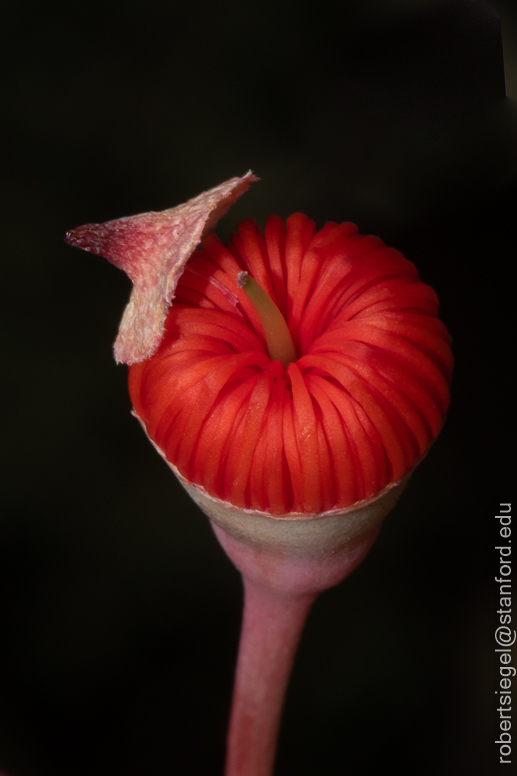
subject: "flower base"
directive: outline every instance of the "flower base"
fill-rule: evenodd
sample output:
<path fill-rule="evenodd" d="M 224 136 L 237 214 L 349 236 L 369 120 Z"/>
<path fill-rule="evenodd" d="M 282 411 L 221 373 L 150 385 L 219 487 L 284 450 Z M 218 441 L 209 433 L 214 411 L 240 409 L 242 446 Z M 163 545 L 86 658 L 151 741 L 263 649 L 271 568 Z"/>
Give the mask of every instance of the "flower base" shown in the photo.
<path fill-rule="evenodd" d="M 297 647 L 306 618 L 318 593 L 338 583 L 352 572 L 364 558 L 376 539 L 384 518 L 393 507 L 404 489 L 407 478 L 386 490 L 376 499 L 343 511 L 309 516 L 296 514 L 276 519 L 264 513 L 241 510 L 211 497 L 175 472 L 188 492 L 209 518 L 219 542 L 242 575 L 244 587 L 244 609 L 229 728 L 225 776 L 271 776 L 285 694 Z"/>
<path fill-rule="evenodd" d="M 210 519 L 215 533 L 225 551 L 244 577 L 266 587 L 290 594 L 316 594 L 335 585 L 348 576 L 365 557 L 376 539 L 385 517 L 395 505 L 407 484 L 409 476 L 389 487 L 375 498 L 366 502 L 360 502 L 345 510 L 331 511 L 317 515 L 291 514 L 275 518 L 266 513 L 238 509 L 230 504 L 211 497 L 201 488 L 187 481 L 171 466 L 178 478 L 192 498 Z"/>

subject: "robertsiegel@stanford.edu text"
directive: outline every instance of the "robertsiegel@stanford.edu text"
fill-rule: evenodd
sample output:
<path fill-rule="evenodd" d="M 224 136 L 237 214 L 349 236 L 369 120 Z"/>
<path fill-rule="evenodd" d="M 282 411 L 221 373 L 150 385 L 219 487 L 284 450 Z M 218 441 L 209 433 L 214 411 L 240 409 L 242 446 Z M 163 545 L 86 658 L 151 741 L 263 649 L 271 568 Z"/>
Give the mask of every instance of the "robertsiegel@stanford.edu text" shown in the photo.
<path fill-rule="evenodd" d="M 500 521 L 499 528 L 499 545 L 495 548 L 498 553 L 499 569 L 495 580 L 499 587 L 499 593 L 498 624 L 495 631 L 496 653 L 499 659 L 499 689 L 495 691 L 499 696 L 499 739 L 495 742 L 499 747 L 499 763 L 504 764 L 511 764 L 511 720 L 512 716 L 511 691 L 512 678 L 516 675 L 516 669 L 512 664 L 512 647 L 516 640 L 516 630 L 511 628 L 511 540 L 511 503 L 501 503 L 499 513 L 495 519 Z"/>

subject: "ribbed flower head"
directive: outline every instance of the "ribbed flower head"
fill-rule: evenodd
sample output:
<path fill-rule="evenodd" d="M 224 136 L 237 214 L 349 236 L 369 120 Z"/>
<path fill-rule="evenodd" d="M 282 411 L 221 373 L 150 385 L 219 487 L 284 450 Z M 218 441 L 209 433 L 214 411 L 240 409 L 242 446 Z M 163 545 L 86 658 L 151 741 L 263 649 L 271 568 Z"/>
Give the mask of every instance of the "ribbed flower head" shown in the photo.
<path fill-rule="evenodd" d="M 263 233 L 251 219 L 239 223 L 238 232 L 225 247 L 212 232 L 185 264 L 165 319 L 161 342 L 152 355 L 129 366 L 129 387 L 134 409 L 152 441 L 183 478 L 214 498 L 246 510 L 254 510 L 275 516 L 317 515 L 373 499 L 403 479 L 423 457 L 440 430 L 448 406 L 452 359 L 447 330 L 438 317 L 438 300 L 433 290 L 421 282 L 413 264 L 378 238 L 360 235 L 354 223 L 328 223 L 319 231 L 307 216 L 295 213 L 284 222 L 276 216 L 269 217 Z M 287 325 L 294 345 L 293 359 L 286 363 L 272 359 L 262 320 L 242 285 L 242 272 L 248 273 L 276 305 Z"/>
<path fill-rule="evenodd" d="M 355 225 L 327 223 L 319 232 L 305 215 L 295 214 L 284 223 L 274 215 L 268 220 L 263 235 L 252 220 L 243 221 L 229 244 L 224 247 L 213 233 L 192 256 L 177 287 L 175 301 L 167 317 L 163 341 L 154 357 L 130 367 L 129 384 L 133 406 L 152 440 L 185 479 L 204 488 L 209 495 L 243 508 L 281 515 L 293 512 L 315 514 L 345 507 L 373 497 L 402 478 L 419 462 L 440 430 L 449 401 L 448 385 L 452 364 L 448 333 L 438 317 L 438 301 L 433 290 L 419 281 L 416 268 L 397 251 L 386 247 L 378 238 L 359 235 Z M 277 305 L 291 332 L 297 358 L 286 367 L 270 358 L 261 321 L 244 291 L 238 287 L 238 275 L 245 269 Z"/>

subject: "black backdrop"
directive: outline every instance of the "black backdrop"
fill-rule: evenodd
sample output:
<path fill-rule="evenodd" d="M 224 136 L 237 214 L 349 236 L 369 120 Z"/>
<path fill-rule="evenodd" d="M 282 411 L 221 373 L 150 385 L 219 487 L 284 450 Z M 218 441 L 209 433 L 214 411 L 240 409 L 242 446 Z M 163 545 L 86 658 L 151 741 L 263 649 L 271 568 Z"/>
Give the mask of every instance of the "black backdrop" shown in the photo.
<path fill-rule="evenodd" d="M 417 472 L 367 560 L 345 583 L 321 596 L 309 618 L 289 690 L 277 764 L 277 776 L 372 774 L 394 767 L 399 774 L 487 774 L 497 771 L 494 642 L 497 603 L 494 513 L 511 498 L 512 321 L 516 166 L 514 105 L 504 94 L 499 18 L 489 7 L 477 2 L 390 2 L 299 3 L 288 0 L 218 3 L 94 2 L 9 5 L 3 12 L 4 205 L 2 211 L 3 510 L 0 519 L 0 764 L 10 776 L 222 774 L 225 733 L 240 620 L 241 583 L 207 526 L 129 415 L 125 368 L 115 366 L 110 350 L 129 291 L 129 281 L 109 263 L 64 245 L 63 233 L 79 224 L 169 207 L 250 168 L 261 178 L 227 216 L 218 232 L 227 237 L 242 217 L 305 211 L 321 226 L 325 220 L 351 220 L 403 251 L 440 295 L 442 316 L 453 336 L 456 365 L 449 416 L 439 440 Z"/>

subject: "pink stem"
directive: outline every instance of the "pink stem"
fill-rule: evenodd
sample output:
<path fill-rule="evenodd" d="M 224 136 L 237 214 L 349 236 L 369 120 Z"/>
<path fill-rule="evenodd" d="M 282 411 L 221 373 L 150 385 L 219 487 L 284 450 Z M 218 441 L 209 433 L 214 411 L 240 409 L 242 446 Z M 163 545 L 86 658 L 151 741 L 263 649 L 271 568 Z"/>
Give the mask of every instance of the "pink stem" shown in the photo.
<path fill-rule="evenodd" d="M 244 585 L 244 610 L 227 745 L 227 756 L 225 776 L 272 776 L 276 747 L 284 698 L 296 651 L 303 627 L 316 593 L 290 594 L 263 586 L 243 575 Z"/>

